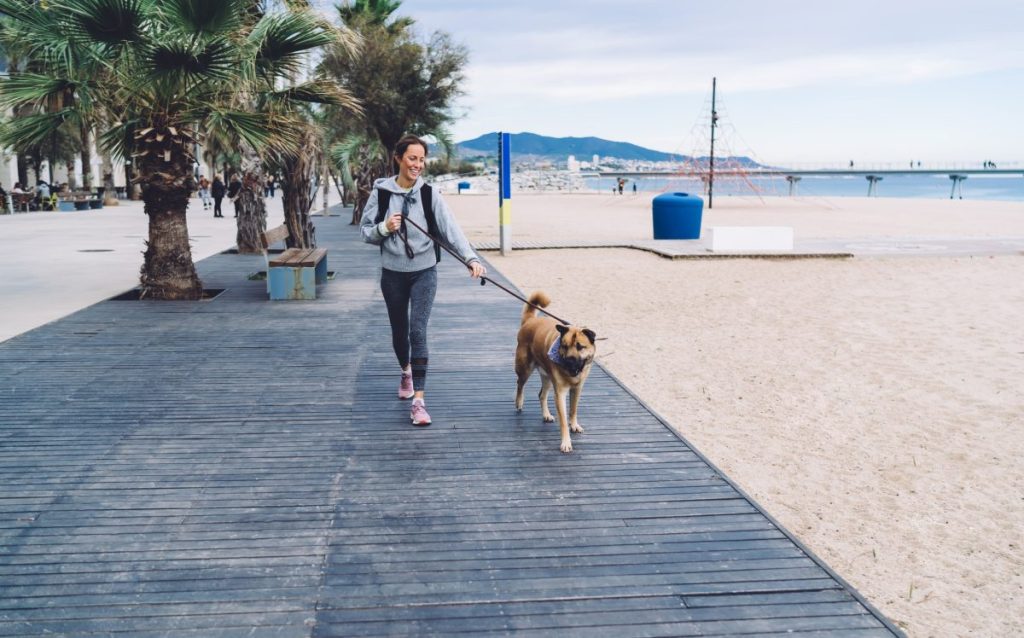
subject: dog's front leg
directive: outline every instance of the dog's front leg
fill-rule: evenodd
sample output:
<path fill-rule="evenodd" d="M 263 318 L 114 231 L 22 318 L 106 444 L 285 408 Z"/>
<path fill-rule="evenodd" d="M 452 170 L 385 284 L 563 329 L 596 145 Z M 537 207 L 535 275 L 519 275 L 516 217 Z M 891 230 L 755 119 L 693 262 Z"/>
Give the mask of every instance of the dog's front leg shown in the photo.
<path fill-rule="evenodd" d="M 570 402 L 569 421 L 569 425 L 572 432 L 579 433 L 584 432 L 584 428 L 578 422 L 577 414 L 578 406 L 582 390 L 582 384 L 570 388 L 569 396 Z"/>
<path fill-rule="evenodd" d="M 572 453 L 572 446 L 567 418 L 565 401 L 566 397 L 566 389 L 556 387 L 555 398 L 557 411 L 559 419 L 561 440 L 560 449 L 562 453 Z"/>

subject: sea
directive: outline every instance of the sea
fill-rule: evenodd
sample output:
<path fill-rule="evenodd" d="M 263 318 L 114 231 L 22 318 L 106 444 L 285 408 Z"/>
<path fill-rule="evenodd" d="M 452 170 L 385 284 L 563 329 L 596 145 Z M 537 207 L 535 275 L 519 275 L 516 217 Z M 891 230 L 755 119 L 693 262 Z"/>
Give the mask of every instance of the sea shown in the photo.
<path fill-rule="evenodd" d="M 881 197 L 929 199 L 954 199 L 1015 201 L 1024 202 L 1024 175 L 971 175 L 958 186 L 957 191 L 953 193 L 953 183 L 947 174 L 934 175 L 887 175 L 875 185 L 874 196 Z M 796 184 L 796 194 L 803 197 L 863 197 L 868 195 L 869 181 L 863 176 L 805 176 Z M 714 196 L 758 196 L 765 197 L 788 196 L 791 188 L 784 176 L 733 177 L 716 178 L 714 185 Z M 705 196 L 704 187 L 699 179 L 675 178 L 660 176 L 630 178 L 625 185 L 625 192 L 632 192 L 634 180 L 638 191 L 644 193 L 681 192 Z M 585 186 L 590 190 L 604 192 L 617 188 L 617 179 L 612 177 L 584 177 Z"/>

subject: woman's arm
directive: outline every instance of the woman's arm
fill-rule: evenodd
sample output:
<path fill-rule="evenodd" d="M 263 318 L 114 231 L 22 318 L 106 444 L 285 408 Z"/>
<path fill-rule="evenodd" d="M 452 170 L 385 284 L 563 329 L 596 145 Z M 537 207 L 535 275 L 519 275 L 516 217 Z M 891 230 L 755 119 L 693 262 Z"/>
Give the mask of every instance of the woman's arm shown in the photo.
<path fill-rule="evenodd" d="M 469 265 L 470 275 L 476 279 L 488 273 L 479 257 L 475 253 L 440 193 L 435 192 L 433 203 L 434 215 L 440 232 L 444 239 L 454 251 L 460 255 Z"/>
<path fill-rule="evenodd" d="M 385 222 L 377 223 L 375 221 L 378 210 L 378 188 L 373 188 L 363 211 L 360 224 L 361 235 L 364 242 L 376 245 L 380 245 L 386 237 L 390 234 L 385 226 Z"/>

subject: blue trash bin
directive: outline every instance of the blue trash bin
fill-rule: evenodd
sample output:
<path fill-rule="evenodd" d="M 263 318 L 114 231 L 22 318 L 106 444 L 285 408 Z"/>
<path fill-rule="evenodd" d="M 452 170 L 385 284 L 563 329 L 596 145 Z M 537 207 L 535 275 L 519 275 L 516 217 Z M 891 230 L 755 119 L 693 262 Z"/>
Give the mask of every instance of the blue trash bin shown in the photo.
<path fill-rule="evenodd" d="M 703 200 L 696 196 L 677 192 L 658 195 L 653 201 L 653 231 L 655 239 L 699 239 L 700 235 L 703 204 Z"/>

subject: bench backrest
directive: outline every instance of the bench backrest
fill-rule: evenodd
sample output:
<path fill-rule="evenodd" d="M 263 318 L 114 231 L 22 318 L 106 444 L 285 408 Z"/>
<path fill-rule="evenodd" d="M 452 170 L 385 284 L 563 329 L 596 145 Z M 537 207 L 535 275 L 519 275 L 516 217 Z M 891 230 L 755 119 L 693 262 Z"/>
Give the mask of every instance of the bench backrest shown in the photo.
<path fill-rule="evenodd" d="M 261 242 L 265 253 L 270 247 L 270 246 L 277 242 L 286 240 L 290 234 L 287 225 L 284 224 L 261 233 Z"/>

